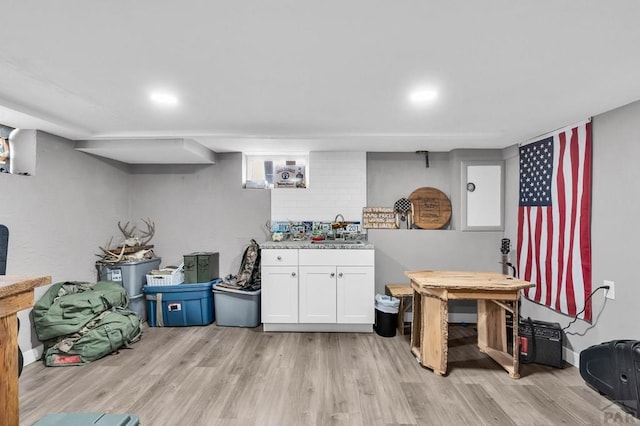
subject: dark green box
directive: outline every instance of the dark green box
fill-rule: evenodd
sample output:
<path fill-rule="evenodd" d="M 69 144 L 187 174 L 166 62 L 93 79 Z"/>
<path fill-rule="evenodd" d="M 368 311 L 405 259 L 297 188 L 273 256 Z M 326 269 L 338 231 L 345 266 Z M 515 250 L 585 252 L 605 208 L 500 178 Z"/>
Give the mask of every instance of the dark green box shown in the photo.
<path fill-rule="evenodd" d="M 184 283 L 202 283 L 209 282 L 219 277 L 219 253 L 215 252 L 196 252 L 184 255 Z"/>

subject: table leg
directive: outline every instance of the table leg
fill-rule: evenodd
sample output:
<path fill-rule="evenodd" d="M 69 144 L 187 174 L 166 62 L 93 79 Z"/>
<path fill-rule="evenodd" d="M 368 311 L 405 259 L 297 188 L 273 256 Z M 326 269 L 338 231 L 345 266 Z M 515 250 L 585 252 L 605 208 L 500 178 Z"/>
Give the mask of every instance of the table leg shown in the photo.
<path fill-rule="evenodd" d="M 513 302 L 513 325 L 512 323 L 513 337 L 513 364 L 514 374 L 511 376 L 515 378 L 520 378 L 519 369 L 520 348 L 519 331 L 519 313 L 518 306 L 519 294 L 518 299 Z"/>
<path fill-rule="evenodd" d="M 490 300 L 478 300 L 477 305 L 478 319 L 477 317 L 478 333 L 478 344 L 480 348 L 488 347 L 499 350 L 503 352 L 507 352 L 506 319 L 506 313 L 499 305 L 495 304 Z"/>
<path fill-rule="evenodd" d="M 480 351 L 487 354 L 505 369 L 512 378 L 519 378 L 519 352 L 517 340 L 517 324 L 515 324 L 513 333 L 514 339 L 513 354 L 507 353 L 506 324 L 506 311 L 499 305 L 490 300 L 478 300 L 478 346 Z M 517 301 L 514 308 L 514 315 L 517 319 Z"/>
<path fill-rule="evenodd" d="M 411 334 L 411 351 L 418 360 L 421 363 L 421 354 L 420 349 L 422 341 L 422 299 L 420 294 L 414 290 L 413 298 L 414 302 L 412 323 Z"/>
<path fill-rule="evenodd" d="M 18 380 L 18 354 L 17 331 L 17 316 L 15 313 L 0 317 L 0 370 L 1 374 L 0 381 L 0 425 L 13 426 L 19 425 L 19 403 Z"/>
<path fill-rule="evenodd" d="M 401 335 L 404 335 L 404 319 L 405 301 L 405 296 L 401 295 L 400 295 L 399 299 L 400 303 L 399 304 L 399 308 L 397 320 L 397 326 L 398 330 Z"/>
<path fill-rule="evenodd" d="M 438 375 L 445 375 L 447 371 L 448 341 L 448 302 L 432 295 L 425 295 L 414 293 L 414 303 L 412 341 L 412 351 L 418 358 L 421 365 L 433 369 L 434 373 Z"/>

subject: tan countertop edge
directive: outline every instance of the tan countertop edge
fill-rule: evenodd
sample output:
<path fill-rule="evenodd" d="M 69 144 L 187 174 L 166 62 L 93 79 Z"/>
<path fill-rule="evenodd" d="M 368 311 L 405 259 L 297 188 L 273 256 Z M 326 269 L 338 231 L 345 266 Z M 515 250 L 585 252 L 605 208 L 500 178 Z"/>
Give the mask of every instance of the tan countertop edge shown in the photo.
<path fill-rule="evenodd" d="M 268 241 L 259 243 L 260 249 L 315 249 L 313 250 L 321 249 L 350 249 L 358 250 L 367 249 L 373 249 L 375 248 L 373 244 L 365 241 L 364 244 L 341 244 L 341 241 L 336 241 L 331 243 L 319 244 L 315 244 L 308 240 L 300 241 L 294 241 L 288 240 L 276 242 Z"/>

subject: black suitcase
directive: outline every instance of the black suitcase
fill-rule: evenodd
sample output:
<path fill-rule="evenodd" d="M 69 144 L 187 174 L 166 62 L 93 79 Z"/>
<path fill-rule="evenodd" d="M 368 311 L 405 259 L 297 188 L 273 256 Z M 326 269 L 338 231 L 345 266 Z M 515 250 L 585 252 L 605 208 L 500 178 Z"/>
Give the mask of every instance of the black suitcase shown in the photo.
<path fill-rule="evenodd" d="M 632 340 L 614 340 L 589 347 L 580 353 L 580 373 L 583 379 L 600 393 L 607 396 L 620 405 L 627 411 L 640 418 L 640 341 Z"/>

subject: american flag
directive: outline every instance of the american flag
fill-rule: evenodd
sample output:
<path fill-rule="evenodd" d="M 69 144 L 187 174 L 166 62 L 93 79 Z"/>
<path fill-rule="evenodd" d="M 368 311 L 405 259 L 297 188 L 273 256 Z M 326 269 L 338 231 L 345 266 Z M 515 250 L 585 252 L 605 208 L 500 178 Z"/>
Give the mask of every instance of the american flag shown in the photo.
<path fill-rule="evenodd" d="M 564 129 L 548 137 L 520 147 L 520 185 L 518 219 L 517 261 L 520 278 L 535 283 L 537 287 L 525 290 L 525 294 L 529 299 L 573 317 L 584 308 L 584 313 L 579 317 L 591 322 L 591 301 L 584 304 L 591 292 L 590 206 L 591 198 L 591 121 Z"/>

